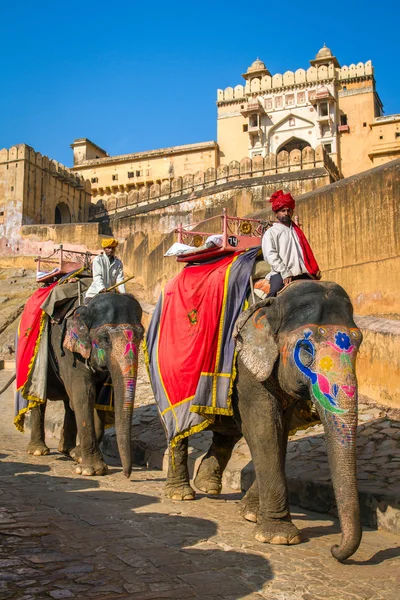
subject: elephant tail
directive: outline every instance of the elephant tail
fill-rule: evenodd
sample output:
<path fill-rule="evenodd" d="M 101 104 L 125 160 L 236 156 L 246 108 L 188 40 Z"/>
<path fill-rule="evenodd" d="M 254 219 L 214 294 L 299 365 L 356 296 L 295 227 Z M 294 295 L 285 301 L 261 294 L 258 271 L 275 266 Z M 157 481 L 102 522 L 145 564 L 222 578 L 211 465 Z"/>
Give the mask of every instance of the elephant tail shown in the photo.
<path fill-rule="evenodd" d="M 8 389 L 8 388 L 13 382 L 16 378 L 16 374 L 14 373 L 13 375 L 6 384 L 0 391 L 0 395 Z"/>

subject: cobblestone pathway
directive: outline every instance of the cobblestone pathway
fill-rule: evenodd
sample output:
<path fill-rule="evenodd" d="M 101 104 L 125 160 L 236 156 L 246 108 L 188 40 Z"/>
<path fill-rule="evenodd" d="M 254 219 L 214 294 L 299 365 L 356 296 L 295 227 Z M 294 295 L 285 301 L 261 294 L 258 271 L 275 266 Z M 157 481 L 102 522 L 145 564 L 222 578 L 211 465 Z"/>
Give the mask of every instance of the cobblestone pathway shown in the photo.
<path fill-rule="evenodd" d="M 315 600 L 397 600 L 399 596 L 400 537 L 381 531 L 366 531 L 359 551 L 343 566 L 330 557 L 329 547 L 338 541 L 338 524 L 331 518 L 293 508 L 294 521 L 302 529 L 305 543 L 294 547 L 265 546 L 252 539 L 252 525 L 240 520 L 237 509 L 238 493 L 231 493 L 214 500 L 200 495 L 197 501 L 183 504 L 162 500 L 163 478 L 160 471 L 135 469 L 129 481 L 124 478 L 119 468 L 111 467 L 109 475 L 103 478 L 84 478 L 73 475 L 73 463 L 55 452 L 56 440 L 47 440 L 53 452 L 47 457 L 37 458 L 25 454 L 26 437 L 12 429 L 12 391 L 0 397 L 2 413 L 0 444 L 0 599 L 13 598 L 21 600 L 80 598 L 151 600 L 185 598 L 200 600 Z M 0 387 L 7 378 L 10 372 L 0 372 Z"/>

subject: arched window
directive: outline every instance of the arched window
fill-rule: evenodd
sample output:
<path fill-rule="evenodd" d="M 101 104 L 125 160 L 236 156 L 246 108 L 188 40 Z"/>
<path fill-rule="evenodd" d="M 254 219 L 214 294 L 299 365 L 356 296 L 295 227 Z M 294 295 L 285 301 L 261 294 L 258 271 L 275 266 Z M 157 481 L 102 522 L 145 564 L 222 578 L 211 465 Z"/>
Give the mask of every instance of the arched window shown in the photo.
<path fill-rule="evenodd" d="M 59 202 L 56 207 L 55 210 L 55 221 L 54 219 L 55 224 L 71 223 L 71 214 L 68 205 L 64 202 Z"/>
<path fill-rule="evenodd" d="M 295 149 L 302 150 L 306 147 L 311 147 L 310 143 L 300 138 L 294 137 L 292 137 L 281 145 L 278 149 L 277 152 L 278 153 L 283 150 L 285 150 L 289 153 L 293 150 Z"/>

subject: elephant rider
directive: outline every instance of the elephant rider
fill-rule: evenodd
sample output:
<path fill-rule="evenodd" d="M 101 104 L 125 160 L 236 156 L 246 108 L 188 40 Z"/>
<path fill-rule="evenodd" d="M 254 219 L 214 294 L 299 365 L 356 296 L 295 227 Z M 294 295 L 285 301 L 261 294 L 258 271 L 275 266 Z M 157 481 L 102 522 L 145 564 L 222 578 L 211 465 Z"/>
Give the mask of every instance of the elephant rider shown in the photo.
<path fill-rule="evenodd" d="M 115 255 L 115 251 L 119 241 L 113 238 L 104 238 L 101 243 L 104 253 L 99 254 L 94 260 L 92 265 L 93 277 L 93 281 L 86 293 L 85 298 L 85 303 L 88 303 L 96 294 L 104 292 L 107 289 L 124 280 L 123 265 L 121 261 Z M 124 283 L 117 288 L 120 293 L 126 293 L 125 286 Z"/>
<path fill-rule="evenodd" d="M 295 205 L 295 201 L 291 194 L 278 190 L 271 196 L 270 201 L 277 220 L 265 233 L 262 240 L 262 248 L 264 259 L 272 267 L 268 277 L 270 285 L 268 296 L 273 297 L 286 286 L 293 281 L 300 279 L 321 279 L 320 271 L 310 246 L 302 230 L 292 220 Z"/>

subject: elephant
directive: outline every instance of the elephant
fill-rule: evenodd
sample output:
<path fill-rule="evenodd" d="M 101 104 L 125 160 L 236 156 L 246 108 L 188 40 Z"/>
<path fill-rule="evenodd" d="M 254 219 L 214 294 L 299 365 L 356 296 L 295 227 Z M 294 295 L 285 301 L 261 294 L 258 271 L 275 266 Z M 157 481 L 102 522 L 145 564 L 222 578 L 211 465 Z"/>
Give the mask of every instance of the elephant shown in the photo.
<path fill-rule="evenodd" d="M 294 420 L 306 405 L 311 405 L 323 424 L 327 442 L 329 462 L 342 533 L 340 544 L 331 548 L 332 555 L 339 561 L 345 560 L 357 550 L 361 540 L 361 532 L 356 471 L 357 387 L 355 363 L 362 336 L 353 319 L 353 307 L 344 289 L 336 283 L 305 280 L 291 283 L 277 297 L 258 302 L 242 313 L 235 325 L 237 360 L 237 374 L 233 385 L 232 400 L 234 417 L 216 417 L 211 447 L 200 466 L 193 484 L 202 491 L 217 495 L 221 490 L 221 477 L 236 442 L 243 434 L 249 446 L 257 478 L 240 503 L 243 518 L 256 523 L 255 536 L 258 541 L 274 544 L 296 544 L 301 542 L 301 534 L 291 520 L 285 474 L 285 459 L 289 431 L 295 426 Z M 165 495 L 173 500 L 194 500 L 195 493 L 190 484 L 187 465 L 188 438 L 178 442 L 170 454 Z"/>
<path fill-rule="evenodd" d="M 103 293 L 97 295 L 85 306 L 79 306 L 65 324 L 50 323 L 49 336 L 49 363 L 47 377 L 47 400 L 64 400 L 65 412 L 64 424 L 59 450 L 72 456 L 80 463 L 76 468 L 76 473 L 88 476 L 106 474 L 107 468 L 98 447 L 104 432 L 105 411 L 95 409 L 96 398 L 107 379 L 111 374 L 114 397 L 115 421 L 117 440 L 124 475 L 129 478 L 132 468 L 131 443 L 131 427 L 137 375 L 139 346 L 144 332 L 141 322 L 142 310 L 138 301 L 131 294 Z M 44 432 L 45 404 L 40 404 L 31 410 L 31 438 L 27 451 L 32 454 L 43 455 L 49 452 L 45 443 Z M 78 433 L 80 445 L 75 448 Z"/>

